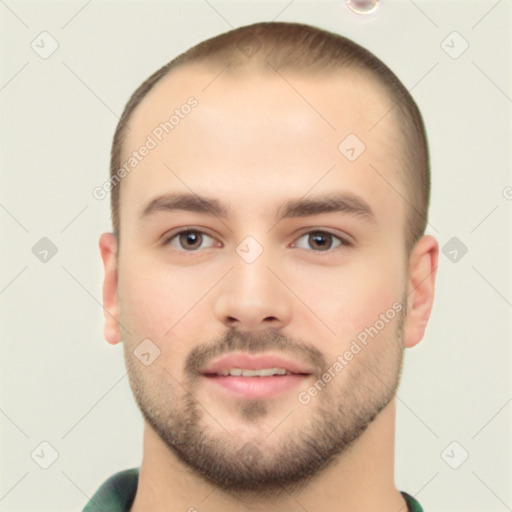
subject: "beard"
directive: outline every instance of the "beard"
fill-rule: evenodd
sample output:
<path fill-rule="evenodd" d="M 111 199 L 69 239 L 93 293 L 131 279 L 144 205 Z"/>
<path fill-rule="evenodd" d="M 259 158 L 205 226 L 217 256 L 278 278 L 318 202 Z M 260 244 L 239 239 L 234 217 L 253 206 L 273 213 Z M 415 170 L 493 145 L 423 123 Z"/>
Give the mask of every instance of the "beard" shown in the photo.
<path fill-rule="evenodd" d="M 360 353 L 307 404 L 292 402 L 287 410 L 277 410 L 271 399 L 240 400 L 233 413 L 247 424 L 262 420 L 274 418 L 274 427 L 268 435 L 252 437 L 250 441 L 227 431 L 222 425 L 223 416 L 216 418 L 208 412 L 211 404 L 197 398 L 200 385 L 204 379 L 199 372 L 200 368 L 214 357 L 236 351 L 253 354 L 266 351 L 288 355 L 308 363 L 315 368 L 315 381 L 323 375 L 333 363 L 328 364 L 321 352 L 309 344 L 286 338 L 274 329 L 255 333 L 231 330 L 222 337 L 197 347 L 190 352 L 185 361 L 183 382 L 178 382 L 166 368 L 154 365 L 151 374 L 133 355 L 134 343 L 124 342 L 124 355 L 131 388 L 140 411 L 147 422 L 187 470 L 237 498 L 276 498 L 300 489 L 345 454 L 371 423 L 394 397 L 399 384 L 403 361 L 403 331 L 406 315 L 405 307 L 397 315 L 392 323 L 361 349 Z M 293 418 L 295 409 L 301 413 L 300 418 Z M 156 367 L 166 373 L 157 374 Z"/>

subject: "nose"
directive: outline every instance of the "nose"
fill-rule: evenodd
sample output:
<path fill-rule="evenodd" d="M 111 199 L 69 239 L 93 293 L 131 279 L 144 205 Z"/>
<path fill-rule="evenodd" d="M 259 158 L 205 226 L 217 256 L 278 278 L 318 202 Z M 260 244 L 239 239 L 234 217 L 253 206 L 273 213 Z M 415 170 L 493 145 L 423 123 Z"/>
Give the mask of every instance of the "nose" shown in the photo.
<path fill-rule="evenodd" d="M 290 323 L 292 314 L 292 295 L 283 282 L 287 282 L 285 276 L 278 278 L 279 273 L 274 266 L 268 265 L 269 261 L 262 255 L 254 262 L 248 263 L 235 254 L 234 259 L 234 267 L 222 281 L 215 300 L 214 313 L 218 320 L 224 325 L 230 328 L 249 331 L 265 330 L 270 328 L 281 329 Z"/>

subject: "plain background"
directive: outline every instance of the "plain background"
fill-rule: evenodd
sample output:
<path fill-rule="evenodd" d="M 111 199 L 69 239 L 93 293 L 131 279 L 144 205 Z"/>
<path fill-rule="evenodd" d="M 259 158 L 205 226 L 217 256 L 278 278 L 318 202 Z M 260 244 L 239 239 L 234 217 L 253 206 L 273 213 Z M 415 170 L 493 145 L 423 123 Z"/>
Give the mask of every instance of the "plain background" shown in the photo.
<path fill-rule="evenodd" d="M 0 221 L 2 254 L 0 284 L 1 322 L 1 454 L 0 511 L 79 511 L 103 481 L 117 471 L 141 464 L 142 421 L 128 384 L 120 345 L 112 347 L 103 340 L 101 297 L 102 268 L 98 246 L 99 234 L 110 229 L 108 197 L 100 202 L 91 191 L 107 179 L 111 139 L 120 114 L 131 92 L 153 71 L 199 41 L 236 27 L 264 20 L 305 22 L 343 34 L 371 50 L 392 68 L 413 95 L 423 114 L 429 136 L 433 181 L 429 231 L 443 245 L 456 236 L 469 250 L 454 263 L 445 253 L 440 256 L 435 305 L 424 341 L 406 352 L 404 376 L 398 393 L 396 465 L 396 487 L 416 496 L 427 511 L 512 511 L 511 425 L 512 408 L 510 330 L 512 308 L 510 235 L 512 202 L 511 151 L 511 27 L 511 1 L 386 0 L 375 14 L 357 17 L 342 1 L 256 1 L 118 2 L 106 1 L 30 2 L 0 1 L 2 62 L 0 80 L 1 124 L 1 164 Z M 43 60 L 30 45 L 45 30 L 60 44 L 56 52 Z M 42 237 L 48 237 L 58 250 L 45 264 L 31 250 Z M 38 465 L 51 457 L 52 449 L 39 443 L 48 442 L 59 456 L 47 470 Z M 455 53 L 464 44 L 455 31 L 470 45 L 462 55 L 453 59 L 441 45 Z M 451 468 L 463 459 L 464 449 L 470 456 L 457 470 Z"/>

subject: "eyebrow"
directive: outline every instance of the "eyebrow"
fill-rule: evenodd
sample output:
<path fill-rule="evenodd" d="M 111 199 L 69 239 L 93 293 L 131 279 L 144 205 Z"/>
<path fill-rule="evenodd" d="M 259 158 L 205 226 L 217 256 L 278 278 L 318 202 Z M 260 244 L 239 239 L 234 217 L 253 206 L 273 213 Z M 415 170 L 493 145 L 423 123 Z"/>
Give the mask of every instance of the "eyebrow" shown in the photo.
<path fill-rule="evenodd" d="M 375 214 L 367 203 L 353 194 L 346 194 L 332 193 L 326 195 L 318 196 L 308 199 L 302 198 L 289 200 L 280 207 L 276 214 L 276 221 L 288 218 L 306 217 L 326 213 L 343 213 L 353 215 L 372 223 L 376 222 Z M 158 196 L 151 200 L 142 210 L 140 216 L 141 220 L 148 218 L 159 212 L 185 211 L 213 215 L 222 219 L 227 219 L 230 215 L 229 209 L 216 199 L 189 193 L 172 193 Z"/>

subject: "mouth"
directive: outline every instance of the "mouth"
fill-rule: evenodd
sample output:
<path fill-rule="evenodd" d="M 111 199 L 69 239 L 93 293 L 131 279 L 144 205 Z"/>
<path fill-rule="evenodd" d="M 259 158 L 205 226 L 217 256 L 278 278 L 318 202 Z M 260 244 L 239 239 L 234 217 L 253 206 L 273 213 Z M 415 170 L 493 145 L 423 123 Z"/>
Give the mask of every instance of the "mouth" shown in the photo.
<path fill-rule="evenodd" d="M 274 396 L 297 387 L 313 374 L 312 370 L 302 362 L 270 354 L 256 356 L 247 354 L 233 354 L 218 358 L 200 371 L 201 375 L 218 390 L 235 397 L 249 399 L 262 399 Z"/>

